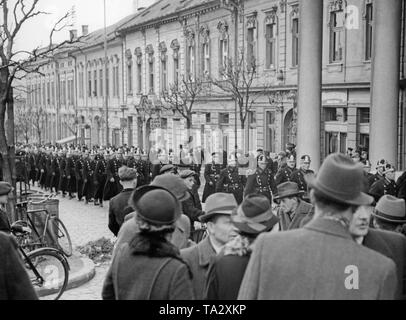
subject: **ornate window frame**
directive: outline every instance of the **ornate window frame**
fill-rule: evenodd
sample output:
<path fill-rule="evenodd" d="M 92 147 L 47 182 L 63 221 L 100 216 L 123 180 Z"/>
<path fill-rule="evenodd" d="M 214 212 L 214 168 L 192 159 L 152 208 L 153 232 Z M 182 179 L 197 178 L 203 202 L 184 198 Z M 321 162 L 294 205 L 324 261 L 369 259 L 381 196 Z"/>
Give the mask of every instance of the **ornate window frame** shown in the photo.
<path fill-rule="evenodd" d="M 207 24 L 204 24 L 200 26 L 199 30 L 201 49 L 200 55 L 201 63 L 201 73 L 204 78 L 208 78 L 210 76 L 211 70 L 211 58 L 212 56 L 211 51 L 210 30 Z M 208 65 L 206 70 L 204 70 L 204 68 L 204 67 L 207 61 Z M 206 53 L 206 49 L 207 47 L 207 51 Z"/>
<path fill-rule="evenodd" d="M 328 13 L 327 17 L 329 34 L 329 64 L 342 64 L 345 58 L 344 54 L 341 60 L 337 61 L 333 59 L 332 42 L 332 35 L 334 31 L 333 28 L 333 22 L 331 18 L 332 13 L 343 11 L 344 15 L 344 20 L 345 18 L 345 14 L 347 5 L 347 1 L 345 0 L 331 0 L 328 4 L 328 9 L 327 13 Z M 346 39 L 345 21 L 343 21 L 343 27 L 342 27 L 344 36 L 343 43 L 343 47 L 344 45 L 345 47 Z M 342 49 L 343 51 L 345 50 L 344 46 Z"/>
<path fill-rule="evenodd" d="M 246 16 L 246 24 L 245 28 L 247 29 L 246 41 L 247 45 L 247 53 L 246 51 L 247 62 L 248 64 L 248 46 L 249 42 L 248 35 L 248 30 L 250 29 L 254 29 L 253 34 L 253 49 L 252 56 L 255 62 L 256 59 L 257 61 L 258 55 L 258 11 L 254 11 Z"/>
<path fill-rule="evenodd" d="M 279 61 L 278 56 L 279 58 L 279 27 L 278 6 L 274 5 L 271 9 L 265 10 L 264 9 L 265 17 L 263 25 L 264 27 L 265 49 L 265 69 L 268 70 L 276 70 L 278 69 Z M 268 67 L 266 64 L 267 54 L 266 56 L 268 43 L 267 26 L 269 25 L 274 25 L 275 29 L 274 31 L 275 35 L 274 42 L 274 58 L 275 60 L 273 66 L 271 63 Z"/>

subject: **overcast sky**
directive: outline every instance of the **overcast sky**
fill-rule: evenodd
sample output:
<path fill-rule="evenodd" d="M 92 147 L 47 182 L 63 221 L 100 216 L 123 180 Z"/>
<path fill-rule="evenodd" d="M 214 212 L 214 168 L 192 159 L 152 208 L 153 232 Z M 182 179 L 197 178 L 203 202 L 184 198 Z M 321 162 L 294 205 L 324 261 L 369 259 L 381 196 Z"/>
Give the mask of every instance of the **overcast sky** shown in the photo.
<path fill-rule="evenodd" d="M 49 44 L 49 37 L 50 31 L 55 23 L 61 17 L 74 6 L 76 14 L 74 21 L 75 27 L 73 28 L 78 30 L 78 34 L 81 35 L 81 25 L 89 25 L 89 32 L 91 32 L 104 27 L 103 0 L 40 0 L 39 9 L 51 13 L 50 15 L 44 15 L 34 18 L 28 23 L 26 23 L 21 31 L 14 51 L 19 50 L 31 50 L 39 46 L 45 46 Z M 133 13 L 136 0 L 106 0 L 107 12 L 107 25 L 113 24 L 124 17 Z M 69 35 L 69 30 L 64 30 L 54 36 L 54 42 L 59 42 L 68 39 Z M 138 6 L 148 7 L 155 0 L 138 0 Z M 15 1 L 11 0 L 10 3 Z"/>

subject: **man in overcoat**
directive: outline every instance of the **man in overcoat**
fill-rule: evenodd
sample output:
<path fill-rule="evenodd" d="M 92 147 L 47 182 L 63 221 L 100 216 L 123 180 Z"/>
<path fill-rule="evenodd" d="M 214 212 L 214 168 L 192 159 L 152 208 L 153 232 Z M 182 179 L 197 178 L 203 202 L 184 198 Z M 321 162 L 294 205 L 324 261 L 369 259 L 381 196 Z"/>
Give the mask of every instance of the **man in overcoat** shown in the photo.
<path fill-rule="evenodd" d="M 259 300 L 330 300 L 361 300 L 394 299 L 397 288 L 396 266 L 392 260 L 355 242 L 349 230 L 350 221 L 359 206 L 370 205 L 374 199 L 362 192 L 363 167 L 355 163 L 347 156 L 340 154 L 333 154 L 326 158 L 317 176 L 308 176 L 307 181 L 311 189 L 311 199 L 315 206 L 315 215 L 312 221 L 303 228 L 291 231 L 259 235 L 239 292 L 239 299 Z"/>
<path fill-rule="evenodd" d="M 212 195 L 207 199 L 206 206 L 206 214 L 199 218 L 200 221 L 207 224 L 208 236 L 197 245 L 186 249 L 181 250 L 181 256 L 186 261 L 190 268 L 193 275 L 192 281 L 195 298 L 201 301 L 204 297 L 205 284 L 207 279 L 207 273 L 212 258 L 219 254 L 225 244 L 229 241 L 236 235 L 231 220 L 231 215 L 233 211 L 238 205 L 233 194 L 217 193 Z"/>

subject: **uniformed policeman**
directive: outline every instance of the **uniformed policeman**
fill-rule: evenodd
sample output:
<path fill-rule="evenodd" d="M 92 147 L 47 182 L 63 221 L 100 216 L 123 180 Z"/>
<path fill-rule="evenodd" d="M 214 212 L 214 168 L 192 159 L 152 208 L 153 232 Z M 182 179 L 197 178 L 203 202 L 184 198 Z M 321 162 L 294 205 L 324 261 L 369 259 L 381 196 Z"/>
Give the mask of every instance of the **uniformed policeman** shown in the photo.
<path fill-rule="evenodd" d="M 376 171 L 375 175 L 370 176 L 368 180 L 369 189 L 371 188 L 374 183 L 380 180 L 384 180 L 385 179 L 384 175 L 385 167 L 387 163 L 386 160 L 382 159 L 377 162 Z"/>
<path fill-rule="evenodd" d="M 251 175 L 248 177 L 246 186 L 244 190 L 244 197 L 253 194 L 258 194 L 266 196 L 272 204 L 273 195 L 277 192 L 275 181 L 271 171 L 267 167 L 268 163 L 268 159 L 264 155 L 258 156 L 258 166 L 256 170 L 255 174 Z"/>
<path fill-rule="evenodd" d="M 85 151 L 83 158 L 83 166 L 82 170 L 83 184 L 83 191 L 82 193 L 85 198 L 85 204 L 89 204 L 88 203 L 93 201 L 94 190 L 93 183 L 93 179 L 95 168 L 95 164 L 96 166 L 94 159 L 95 155 L 94 153 L 90 154 L 89 151 Z"/>
<path fill-rule="evenodd" d="M 294 170 L 296 164 L 296 160 L 293 155 L 290 155 L 285 162 L 278 171 L 275 177 L 275 182 L 276 186 L 277 186 L 283 183 L 291 181 L 290 180 L 290 178 Z"/>
<path fill-rule="evenodd" d="M 59 179 L 58 192 L 59 190 L 62 194 L 62 198 L 66 196 L 67 186 L 66 169 L 65 171 L 67 161 L 65 152 L 62 149 L 59 153 Z"/>
<path fill-rule="evenodd" d="M 371 187 L 369 191 L 369 194 L 373 196 L 376 202 L 378 202 L 380 198 L 384 195 L 391 195 L 397 197 L 397 186 L 395 182 L 395 167 L 389 164 L 386 164 L 384 173 L 384 178 L 383 180 L 381 179 L 375 182 Z"/>
<path fill-rule="evenodd" d="M 83 197 L 83 176 L 82 178 L 83 161 L 82 156 L 79 150 L 76 150 L 76 154 L 75 169 L 74 167 L 75 172 L 76 186 L 77 193 L 77 197 L 78 201 L 81 201 Z"/>
<path fill-rule="evenodd" d="M 122 188 L 119 182 L 120 181 L 118 173 L 119 168 L 122 166 L 122 150 L 118 150 L 114 157 L 113 157 L 107 161 L 106 170 L 106 183 L 104 191 L 103 200 L 107 201 L 114 197 L 121 192 Z"/>
<path fill-rule="evenodd" d="M 216 192 L 216 185 L 218 180 L 220 176 L 221 170 L 223 170 L 223 166 L 220 163 L 220 159 L 219 154 L 215 153 L 214 153 L 210 156 L 212 156 L 212 162 L 208 164 L 206 164 L 204 173 L 205 183 L 203 194 L 202 202 L 205 203 L 208 197 Z"/>
<path fill-rule="evenodd" d="M 65 168 L 65 173 L 67 181 L 67 191 L 69 196 L 69 200 L 73 199 L 74 198 L 74 194 L 76 191 L 76 175 L 75 173 L 76 159 L 72 150 L 68 150 Z"/>
<path fill-rule="evenodd" d="M 309 201 L 307 184 L 305 180 L 305 176 L 310 174 L 314 174 L 314 172 L 308 168 L 310 168 L 311 161 L 310 156 L 306 155 L 305 155 L 301 157 L 300 166 L 300 168 L 294 171 L 293 172 L 290 178 L 291 181 L 296 183 L 298 186 L 300 191 L 304 192 L 303 200 Z"/>
<path fill-rule="evenodd" d="M 95 159 L 96 163 L 94 175 L 94 200 L 95 200 L 94 204 L 95 206 L 100 205 L 98 206 L 103 207 L 103 193 L 106 182 L 106 161 L 101 153 L 99 153 L 96 157 Z"/>
<path fill-rule="evenodd" d="M 228 166 L 221 171 L 219 179 L 216 186 L 216 192 L 231 193 L 234 195 L 238 204 L 241 204 L 243 199 L 243 193 L 246 180 L 245 177 L 240 175 L 238 170 L 236 157 L 233 153 L 228 160 Z"/>

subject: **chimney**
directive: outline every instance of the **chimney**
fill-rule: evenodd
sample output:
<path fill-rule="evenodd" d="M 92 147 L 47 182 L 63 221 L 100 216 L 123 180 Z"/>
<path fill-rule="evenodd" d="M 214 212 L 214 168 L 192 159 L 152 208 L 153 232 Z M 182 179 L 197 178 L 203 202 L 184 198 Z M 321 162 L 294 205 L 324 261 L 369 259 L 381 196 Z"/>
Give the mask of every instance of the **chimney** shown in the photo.
<path fill-rule="evenodd" d="M 78 34 L 76 29 L 71 30 L 69 31 L 70 33 L 70 41 L 76 40 L 77 38 L 77 36 Z"/>
<path fill-rule="evenodd" d="M 82 36 L 87 36 L 89 33 L 89 26 L 87 25 L 82 25 Z"/>

